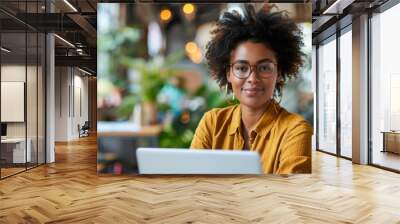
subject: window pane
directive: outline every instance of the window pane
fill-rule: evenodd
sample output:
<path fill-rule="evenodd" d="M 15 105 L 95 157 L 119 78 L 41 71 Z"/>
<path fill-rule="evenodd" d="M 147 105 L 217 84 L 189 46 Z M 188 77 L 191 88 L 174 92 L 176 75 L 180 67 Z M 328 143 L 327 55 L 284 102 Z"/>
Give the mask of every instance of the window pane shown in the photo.
<path fill-rule="evenodd" d="M 319 57 L 318 80 L 318 108 L 317 108 L 319 116 L 318 129 L 318 148 L 321 150 L 333 153 L 336 153 L 336 42 L 337 41 L 333 40 L 324 45 L 321 45 L 318 50 L 319 50 L 318 59 Z"/>
<path fill-rule="evenodd" d="M 38 62 L 37 53 L 37 40 L 38 40 L 36 32 L 27 32 L 28 46 L 27 44 L 28 51 L 27 60 L 28 58 L 27 67 L 27 100 L 26 98 L 27 106 L 27 138 L 30 145 L 30 159 L 28 163 L 28 168 L 32 167 L 37 165 L 37 71 L 37 60 Z"/>
<path fill-rule="evenodd" d="M 341 155 L 351 158 L 352 156 L 352 34 L 351 30 L 340 37 L 340 95 L 340 110 L 341 132 Z"/>
<path fill-rule="evenodd" d="M 26 32 L 2 32 L 1 37 L 1 47 L 8 50 L 1 50 L 1 122 L 6 129 L 5 133 L 2 133 L 1 148 L 1 176 L 2 178 L 25 170 L 25 162 L 30 159 L 30 140 L 26 145 L 26 130 L 25 107 L 26 73 Z"/>
<path fill-rule="evenodd" d="M 400 33 L 393 27 L 398 27 L 398 21 L 400 21 L 400 3 L 392 8 L 380 14 L 375 15 L 372 19 L 372 78 L 371 82 L 372 88 L 372 109 L 371 113 L 372 117 L 372 163 L 387 167 L 394 169 L 400 170 L 400 107 L 399 103 L 400 87 L 400 69 L 398 59 L 398 52 L 400 52 L 400 45 L 398 41 L 400 38 Z"/>

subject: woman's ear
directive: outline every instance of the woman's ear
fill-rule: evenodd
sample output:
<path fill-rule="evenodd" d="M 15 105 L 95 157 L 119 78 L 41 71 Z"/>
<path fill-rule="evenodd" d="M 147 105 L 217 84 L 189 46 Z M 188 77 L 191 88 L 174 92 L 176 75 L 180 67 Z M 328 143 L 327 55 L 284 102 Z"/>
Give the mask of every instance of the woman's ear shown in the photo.
<path fill-rule="evenodd" d="M 276 83 L 282 84 L 283 81 L 284 83 L 283 79 L 282 74 L 280 69 L 278 69 L 276 81 Z"/>
<path fill-rule="evenodd" d="M 231 83 L 230 78 L 230 74 L 228 70 L 226 74 L 227 83 Z"/>
<path fill-rule="evenodd" d="M 282 77 L 281 77 L 279 72 L 276 79 L 276 83 L 280 83 L 282 81 Z"/>

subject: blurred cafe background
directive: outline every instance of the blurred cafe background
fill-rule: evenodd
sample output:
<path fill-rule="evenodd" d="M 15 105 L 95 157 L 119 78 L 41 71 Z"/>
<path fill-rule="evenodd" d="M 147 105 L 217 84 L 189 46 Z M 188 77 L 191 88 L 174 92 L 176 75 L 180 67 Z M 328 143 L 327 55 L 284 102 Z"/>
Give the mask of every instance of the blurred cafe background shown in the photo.
<path fill-rule="evenodd" d="M 98 173 L 129 174 L 137 173 L 135 150 L 140 147 L 188 148 L 198 123 L 203 114 L 212 108 L 223 107 L 236 103 L 209 76 L 204 57 L 206 45 L 210 38 L 210 31 L 223 12 L 235 10 L 240 13 L 244 7 L 243 3 L 193 4 L 132 4 L 98 3 L 98 29 L 97 33 L 98 75 L 97 97 L 98 113 Z M 304 37 L 305 62 L 298 79 L 290 81 L 284 90 L 281 105 L 290 111 L 301 114 L 313 125 L 314 84 L 312 83 L 311 60 L 311 3 L 302 4 L 296 3 L 273 4 L 259 3 L 254 5 L 257 10 L 286 10 L 289 16 L 301 27 Z"/>

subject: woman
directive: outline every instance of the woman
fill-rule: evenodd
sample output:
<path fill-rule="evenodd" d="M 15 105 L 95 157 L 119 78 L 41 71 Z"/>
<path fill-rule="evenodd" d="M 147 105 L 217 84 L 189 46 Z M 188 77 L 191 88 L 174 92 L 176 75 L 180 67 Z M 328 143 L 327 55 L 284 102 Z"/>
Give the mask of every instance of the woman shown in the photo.
<path fill-rule="evenodd" d="M 206 58 L 213 77 L 221 87 L 225 87 L 229 92 L 233 90 L 233 95 L 239 100 L 240 104 L 219 109 L 214 109 L 204 114 L 198 126 L 191 144 L 191 149 L 253 150 L 260 154 L 264 173 L 284 174 L 295 173 L 311 173 L 311 141 L 312 129 L 308 123 L 299 115 L 288 112 L 278 104 L 274 98 L 281 95 L 282 88 L 288 78 L 296 77 L 303 62 L 301 48 L 303 44 L 300 29 L 281 12 L 272 13 L 263 11 L 256 13 L 252 7 L 248 6 L 244 11 L 244 17 L 234 11 L 232 13 L 226 12 L 217 23 L 216 27 L 212 32 L 213 36 L 207 47 Z"/>

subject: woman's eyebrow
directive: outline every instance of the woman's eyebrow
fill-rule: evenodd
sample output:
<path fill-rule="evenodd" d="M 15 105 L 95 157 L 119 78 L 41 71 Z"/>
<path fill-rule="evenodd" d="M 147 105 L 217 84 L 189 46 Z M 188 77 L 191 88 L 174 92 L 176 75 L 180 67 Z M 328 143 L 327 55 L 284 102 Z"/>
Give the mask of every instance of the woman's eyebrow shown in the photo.
<path fill-rule="evenodd" d="M 275 61 L 269 58 L 265 58 L 258 60 L 256 63 L 256 64 L 267 61 L 269 62 L 276 63 Z M 247 60 L 237 60 L 232 63 L 239 63 L 237 62 L 242 63 L 249 63 L 249 61 Z"/>
<path fill-rule="evenodd" d="M 245 60 L 237 60 L 232 63 L 239 63 L 237 62 L 242 63 L 249 63 L 249 61 Z"/>
<path fill-rule="evenodd" d="M 257 64 L 262 62 L 269 61 L 267 62 L 277 63 L 275 61 L 269 58 L 265 58 L 261 59 L 256 62 Z"/>

